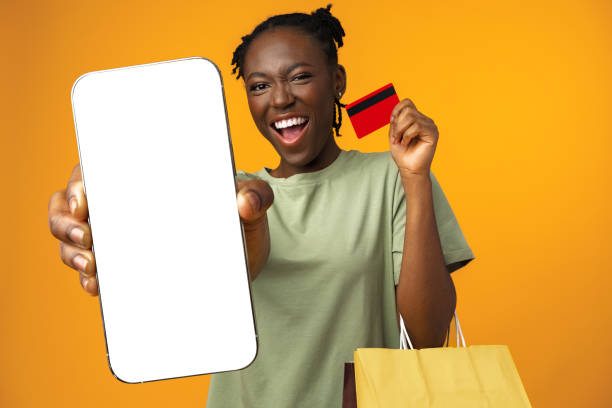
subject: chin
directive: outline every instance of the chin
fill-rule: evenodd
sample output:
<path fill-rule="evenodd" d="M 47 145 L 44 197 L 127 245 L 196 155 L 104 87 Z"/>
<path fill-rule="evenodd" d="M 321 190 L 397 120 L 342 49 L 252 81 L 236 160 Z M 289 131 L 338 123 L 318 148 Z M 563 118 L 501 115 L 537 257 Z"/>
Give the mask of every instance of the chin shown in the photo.
<path fill-rule="evenodd" d="M 282 147 L 278 147 L 274 146 L 282 161 L 294 167 L 303 167 L 313 161 L 316 155 L 313 154 L 309 148 L 302 149 L 295 151 L 288 151 Z"/>
<path fill-rule="evenodd" d="M 277 136 L 275 135 L 266 134 L 265 138 L 273 147 L 284 162 L 296 167 L 301 167 L 306 165 L 316 158 L 316 147 L 315 145 L 316 141 L 302 140 L 299 146 L 298 145 L 290 147 L 284 146 L 277 140 Z M 305 135 L 307 140 L 309 135 Z"/>

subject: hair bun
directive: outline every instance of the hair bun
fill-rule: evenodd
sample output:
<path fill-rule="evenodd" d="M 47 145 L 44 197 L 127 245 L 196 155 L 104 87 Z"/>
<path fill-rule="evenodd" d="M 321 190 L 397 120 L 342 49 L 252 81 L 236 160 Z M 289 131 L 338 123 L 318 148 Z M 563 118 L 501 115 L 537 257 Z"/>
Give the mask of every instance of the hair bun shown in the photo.
<path fill-rule="evenodd" d="M 333 17 L 330 11 L 332 4 L 328 4 L 326 8 L 320 8 L 310 14 L 314 17 L 317 17 L 327 19 L 329 19 L 329 17 Z"/>
<path fill-rule="evenodd" d="M 261 33 L 269 29 L 277 27 L 292 27 L 300 29 L 320 42 L 324 51 L 328 58 L 328 62 L 333 65 L 338 63 L 337 49 L 343 45 L 342 37 L 344 37 L 345 33 L 340 22 L 330 11 L 332 4 L 328 4 L 326 8 L 320 8 L 310 13 L 294 13 L 277 15 L 270 17 L 256 26 L 253 32 L 242 37 L 242 43 L 238 45 L 234 52 L 232 59 L 233 68 L 232 73 L 238 72 L 237 78 L 244 78 L 242 69 L 245 55 L 248 48 L 252 40 Z"/>
<path fill-rule="evenodd" d="M 346 35 L 338 19 L 332 15 L 330 10 L 333 4 L 329 3 L 326 8 L 320 8 L 315 11 L 311 13 L 312 18 L 318 20 L 318 24 L 324 26 L 328 29 L 337 45 L 338 48 L 342 46 L 343 42 L 342 37 Z"/>

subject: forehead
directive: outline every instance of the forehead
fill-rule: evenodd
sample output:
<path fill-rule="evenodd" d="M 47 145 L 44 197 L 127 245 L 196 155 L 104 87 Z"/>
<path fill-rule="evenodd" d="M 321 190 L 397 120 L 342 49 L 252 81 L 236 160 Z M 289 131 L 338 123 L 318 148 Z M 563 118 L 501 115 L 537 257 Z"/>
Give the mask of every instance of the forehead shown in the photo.
<path fill-rule="evenodd" d="M 327 56 L 323 50 L 323 46 L 314 38 L 310 35 L 298 29 L 282 27 L 278 27 L 261 33 L 250 44 L 244 57 L 243 68 L 245 78 L 248 77 L 249 73 L 253 71 L 274 73 L 281 72 L 288 66 L 297 62 L 305 62 L 317 66 L 324 66 L 327 62 Z"/>

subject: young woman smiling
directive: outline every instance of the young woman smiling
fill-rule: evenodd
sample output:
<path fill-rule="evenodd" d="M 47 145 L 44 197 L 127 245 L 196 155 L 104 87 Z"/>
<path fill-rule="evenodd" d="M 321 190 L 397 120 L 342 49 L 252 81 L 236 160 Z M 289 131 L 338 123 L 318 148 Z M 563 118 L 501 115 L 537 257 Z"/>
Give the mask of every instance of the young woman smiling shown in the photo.
<path fill-rule="evenodd" d="M 394 108 L 389 129 L 389 151 L 376 153 L 341 150 L 336 143 L 342 117 L 340 100 L 346 88 L 346 70 L 338 64 L 337 51 L 345 31 L 327 6 L 309 14 L 298 13 L 274 16 L 258 25 L 235 50 L 232 62 L 244 82 L 250 111 L 260 133 L 276 148 L 281 162 L 275 169 L 263 168 L 254 174 L 238 171 L 238 207 L 245 232 L 259 340 L 258 356 L 250 366 L 240 371 L 213 374 L 207 407 L 281 408 L 341 406 L 344 362 L 351 360 L 356 347 L 399 347 L 398 312 L 402 315 L 415 348 L 442 346 L 455 308 L 455 289 L 449 274 L 475 258 L 437 181 L 430 169 L 439 136 L 436 125 L 407 98 Z M 87 293 L 97 295 L 96 269 L 79 165 L 75 166 L 66 189 L 55 192 L 49 203 L 49 221 L 52 234 L 59 239 L 62 262 L 79 271 L 81 283 Z"/>

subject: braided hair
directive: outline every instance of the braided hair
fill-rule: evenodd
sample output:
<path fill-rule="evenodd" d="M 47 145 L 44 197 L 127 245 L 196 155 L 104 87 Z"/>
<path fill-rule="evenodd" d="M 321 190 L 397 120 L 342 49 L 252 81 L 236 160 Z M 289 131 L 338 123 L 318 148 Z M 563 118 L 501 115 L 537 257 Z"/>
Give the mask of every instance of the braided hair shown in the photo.
<path fill-rule="evenodd" d="M 338 19 L 330 13 L 331 4 L 328 4 L 326 8 L 320 8 L 310 14 L 300 13 L 285 14 L 273 16 L 256 26 L 252 33 L 242 37 L 242 43 L 238 45 L 233 54 L 232 64 L 234 67 L 231 73 L 235 74 L 238 71 L 236 78 L 244 78 L 242 69 L 246 52 L 253 39 L 263 32 L 272 28 L 285 26 L 298 28 L 311 35 L 323 46 L 323 50 L 327 56 L 330 66 L 336 66 L 338 62 L 337 49 L 343 45 L 342 37 L 346 35 Z M 339 95 L 334 97 L 334 114 L 333 127 L 337 136 L 340 136 L 339 131 L 342 120 L 342 115 L 341 108 L 346 106 L 340 102 Z"/>

